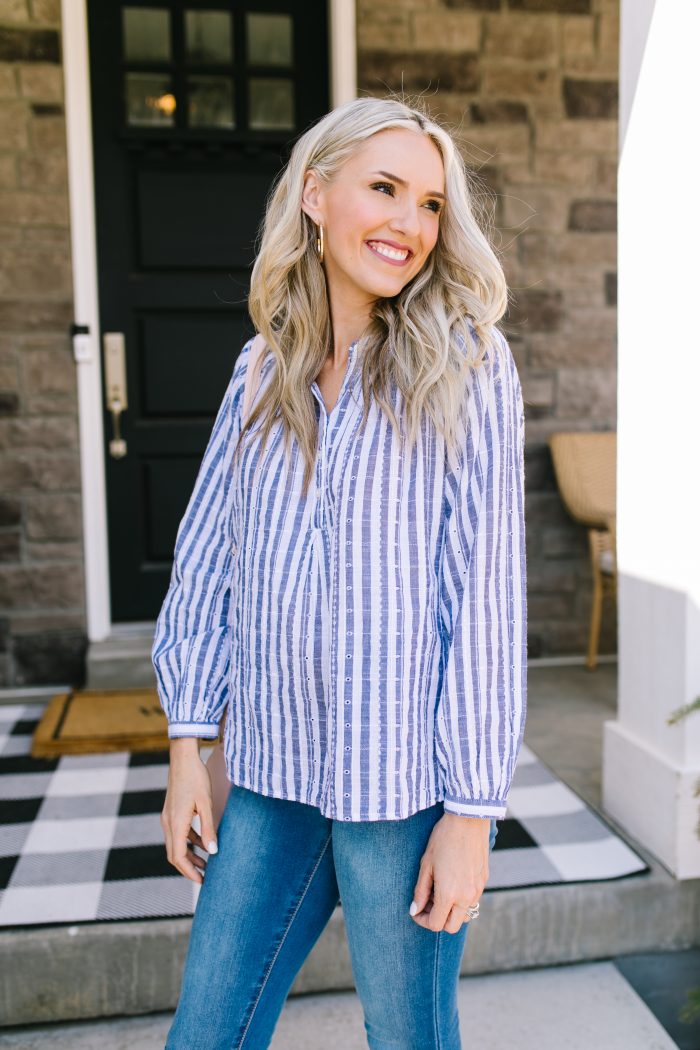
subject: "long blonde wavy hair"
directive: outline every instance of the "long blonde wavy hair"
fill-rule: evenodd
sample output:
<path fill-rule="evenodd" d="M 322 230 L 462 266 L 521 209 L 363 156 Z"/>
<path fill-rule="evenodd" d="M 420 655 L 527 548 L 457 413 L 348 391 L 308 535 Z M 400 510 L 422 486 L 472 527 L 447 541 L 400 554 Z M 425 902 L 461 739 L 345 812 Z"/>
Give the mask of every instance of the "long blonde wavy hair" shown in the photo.
<path fill-rule="evenodd" d="M 452 134 L 413 101 L 412 106 L 397 98 L 363 97 L 333 109 L 300 136 L 270 192 L 259 236 L 248 301 L 249 315 L 276 362 L 270 381 L 242 428 L 233 457 L 237 454 L 245 434 L 260 421 L 263 451 L 275 421 L 282 419 L 286 451 L 293 433 L 305 460 L 304 491 L 309 489 L 317 453 L 318 426 L 311 386 L 332 349 L 332 328 L 325 274 L 317 253 L 315 224 L 301 208 L 305 172 L 313 168 L 321 179 L 331 183 L 342 166 L 370 136 L 387 129 L 418 129 L 430 138 L 440 152 L 444 168 L 446 201 L 441 213 L 437 243 L 422 268 L 395 297 L 377 299 L 363 336 L 362 381 L 365 425 L 373 396 L 403 440 L 405 436 L 388 399 L 394 383 L 403 395 L 409 446 L 415 441 L 424 411 L 444 436 L 449 456 L 453 460 L 465 403 L 465 370 L 479 365 L 488 347 L 494 345 L 495 326 L 507 308 L 508 293 L 504 271 L 487 237 L 490 223 L 477 175 L 468 172 Z"/>

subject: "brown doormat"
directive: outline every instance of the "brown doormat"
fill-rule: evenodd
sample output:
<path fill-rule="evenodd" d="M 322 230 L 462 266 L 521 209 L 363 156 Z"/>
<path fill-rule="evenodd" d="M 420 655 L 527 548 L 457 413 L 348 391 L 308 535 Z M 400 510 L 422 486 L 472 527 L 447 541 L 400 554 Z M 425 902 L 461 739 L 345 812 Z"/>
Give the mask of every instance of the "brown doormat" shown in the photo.
<path fill-rule="evenodd" d="M 124 751 L 145 751 L 168 750 L 167 719 L 159 701 L 157 691 L 152 688 L 131 688 L 127 689 L 82 690 L 58 694 L 49 703 L 32 737 L 31 754 L 33 758 L 47 758 L 61 755 Z"/>

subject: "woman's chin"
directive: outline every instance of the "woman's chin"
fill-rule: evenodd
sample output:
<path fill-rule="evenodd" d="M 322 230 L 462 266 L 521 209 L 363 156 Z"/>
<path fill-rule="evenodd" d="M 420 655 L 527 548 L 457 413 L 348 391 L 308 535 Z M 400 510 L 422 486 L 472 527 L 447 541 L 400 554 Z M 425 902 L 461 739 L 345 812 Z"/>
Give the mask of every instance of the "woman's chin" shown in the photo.
<path fill-rule="evenodd" d="M 405 278 L 381 279 L 376 279 L 366 282 L 364 289 L 368 294 L 375 298 L 393 298 L 399 294 L 410 278 L 407 275 Z"/>

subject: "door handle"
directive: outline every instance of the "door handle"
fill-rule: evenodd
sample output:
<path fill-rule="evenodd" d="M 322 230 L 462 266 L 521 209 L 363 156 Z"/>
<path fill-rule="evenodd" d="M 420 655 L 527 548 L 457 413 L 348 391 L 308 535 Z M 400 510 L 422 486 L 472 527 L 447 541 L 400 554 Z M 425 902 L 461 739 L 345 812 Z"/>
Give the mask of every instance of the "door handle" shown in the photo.
<path fill-rule="evenodd" d="M 103 349 L 106 403 L 112 417 L 113 435 L 109 442 L 109 452 L 112 457 L 118 459 L 123 458 L 127 452 L 126 441 L 121 437 L 120 430 L 121 414 L 128 408 L 126 376 L 125 341 L 123 332 L 104 332 L 103 337 Z"/>

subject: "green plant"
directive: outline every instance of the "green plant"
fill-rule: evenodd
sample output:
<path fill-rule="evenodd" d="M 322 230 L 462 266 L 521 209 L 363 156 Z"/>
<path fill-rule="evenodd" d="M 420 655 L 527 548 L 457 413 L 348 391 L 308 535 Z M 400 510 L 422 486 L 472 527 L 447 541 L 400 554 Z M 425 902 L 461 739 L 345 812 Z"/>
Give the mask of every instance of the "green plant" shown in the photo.
<path fill-rule="evenodd" d="M 700 1013 L 700 987 L 688 990 L 687 1000 L 679 1015 L 679 1020 L 684 1023 L 691 1023 Z M 667 721 L 669 725 L 675 724 L 692 712 L 700 709 L 700 695 L 691 702 L 673 711 Z M 700 796 L 700 780 L 697 781 L 694 792 L 694 797 Z M 700 839 L 700 818 L 696 827 L 696 834 Z"/>

